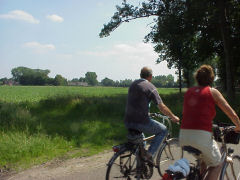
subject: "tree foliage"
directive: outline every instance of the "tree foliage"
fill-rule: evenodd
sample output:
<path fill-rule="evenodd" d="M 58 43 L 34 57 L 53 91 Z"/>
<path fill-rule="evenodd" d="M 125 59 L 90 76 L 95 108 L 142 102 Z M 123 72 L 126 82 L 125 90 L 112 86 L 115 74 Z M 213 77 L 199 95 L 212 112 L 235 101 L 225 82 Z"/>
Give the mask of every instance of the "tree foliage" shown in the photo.
<path fill-rule="evenodd" d="M 23 85 L 43 85 L 47 84 L 49 79 L 48 75 L 50 72 L 49 70 L 33 69 L 32 69 L 25 67 L 18 67 L 13 69 L 12 68 L 11 74 L 12 72 L 13 79 Z"/>
<path fill-rule="evenodd" d="M 174 83 L 174 79 L 173 75 L 166 75 L 168 76 L 162 75 L 158 75 L 160 76 L 155 76 L 152 78 L 152 82 L 155 86 L 160 88 L 163 87 L 170 88 L 177 87 L 177 85 L 175 81 Z"/>
<path fill-rule="evenodd" d="M 98 84 L 97 75 L 95 72 L 87 72 L 85 75 L 85 80 L 89 85 L 96 86 Z"/>
<path fill-rule="evenodd" d="M 56 75 L 53 81 L 54 85 L 57 86 L 66 86 L 67 84 L 67 79 L 58 74 L 59 75 Z"/>
<path fill-rule="evenodd" d="M 115 86 L 115 82 L 113 80 L 106 77 L 107 78 L 104 78 L 101 82 L 102 85 L 105 86 Z"/>
<path fill-rule="evenodd" d="M 169 68 L 173 67 L 178 68 L 181 88 L 181 78 L 184 77 L 188 86 L 191 84 L 191 79 L 194 69 L 205 62 L 219 68 L 219 72 L 226 72 L 218 74 L 221 80 L 225 80 L 228 96 L 234 95 L 233 88 L 239 73 L 240 39 L 240 1 L 236 0 L 170 0 L 149 0 L 136 6 L 131 5 L 125 1 L 117 7 L 116 11 L 109 23 L 105 24 L 99 35 L 102 37 L 109 36 L 111 32 L 115 30 L 121 23 L 144 17 L 155 16 L 150 33 L 146 35 L 145 40 L 147 42 L 151 42 L 155 44 L 154 49 L 160 55 L 156 62 L 160 62 L 166 60 Z"/>

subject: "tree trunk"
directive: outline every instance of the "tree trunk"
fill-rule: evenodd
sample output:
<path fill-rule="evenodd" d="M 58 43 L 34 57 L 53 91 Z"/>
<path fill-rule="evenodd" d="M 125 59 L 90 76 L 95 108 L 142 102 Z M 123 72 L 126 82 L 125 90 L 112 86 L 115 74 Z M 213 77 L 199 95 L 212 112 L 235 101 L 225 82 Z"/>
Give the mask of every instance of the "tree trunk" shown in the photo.
<path fill-rule="evenodd" d="M 235 95 L 234 91 L 233 80 L 233 76 L 232 71 L 233 73 L 232 59 L 230 51 L 230 38 L 229 25 L 227 24 L 226 11 L 227 9 L 225 4 L 225 0 L 218 0 L 219 10 L 219 15 L 220 27 L 221 35 L 223 43 L 224 49 L 224 56 L 226 68 L 226 76 L 227 92 L 227 96 L 231 99 L 233 99 Z"/>
<path fill-rule="evenodd" d="M 186 72 L 185 76 L 186 80 L 187 88 L 190 88 L 191 85 L 190 80 L 190 74 L 188 70 L 186 70 L 185 74 Z"/>
<path fill-rule="evenodd" d="M 182 75 L 181 71 L 182 69 L 181 60 L 179 60 L 179 69 L 178 67 L 179 75 L 179 91 L 181 94 L 182 90 Z"/>

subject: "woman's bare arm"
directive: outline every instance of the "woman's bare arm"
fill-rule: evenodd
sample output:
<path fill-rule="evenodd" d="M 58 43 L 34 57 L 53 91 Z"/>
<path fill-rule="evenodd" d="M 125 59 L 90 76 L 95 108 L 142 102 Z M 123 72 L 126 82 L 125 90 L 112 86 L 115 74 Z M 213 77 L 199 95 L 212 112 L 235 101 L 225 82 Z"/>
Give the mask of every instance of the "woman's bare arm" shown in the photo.
<path fill-rule="evenodd" d="M 240 131 L 240 121 L 238 115 L 236 113 L 231 107 L 226 100 L 218 90 L 214 88 L 211 88 L 211 92 L 214 99 L 219 108 L 227 115 L 236 126 L 236 131 Z"/>

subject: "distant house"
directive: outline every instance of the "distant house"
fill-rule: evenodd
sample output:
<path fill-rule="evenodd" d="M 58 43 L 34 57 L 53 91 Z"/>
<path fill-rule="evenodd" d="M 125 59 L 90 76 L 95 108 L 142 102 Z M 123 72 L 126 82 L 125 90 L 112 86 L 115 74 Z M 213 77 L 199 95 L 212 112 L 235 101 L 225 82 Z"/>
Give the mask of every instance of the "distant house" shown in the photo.
<path fill-rule="evenodd" d="M 13 80 L 4 80 L 2 84 L 5 85 L 11 86 L 14 85 L 19 85 L 19 83 Z"/>
<path fill-rule="evenodd" d="M 71 86 L 88 86 L 88 83 L 84 82 L 68 82 L 68 85 Z"/>

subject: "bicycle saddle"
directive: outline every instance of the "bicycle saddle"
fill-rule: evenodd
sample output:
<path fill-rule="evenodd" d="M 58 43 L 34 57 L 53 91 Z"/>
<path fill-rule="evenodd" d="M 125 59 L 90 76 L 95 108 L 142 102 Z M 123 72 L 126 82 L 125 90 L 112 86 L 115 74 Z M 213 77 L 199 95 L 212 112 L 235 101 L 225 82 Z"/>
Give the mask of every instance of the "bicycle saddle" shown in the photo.
<path fill-rule="evenodd" d="M 143 139 L 142 132 L 139 131 L 135 129 L 128 129 L 128 133 L 127 137 L 129 142 L 136 144 L 144 142 L 143 141 Z"/>
<path fill-rule="evenodd" d="M 135 129 L 129 128 L 128 131 L 129 134 L 134 135 L 138 135 L 142 134 L 142 132 Z"/>
<path fill-rule="evenodd" d="M 201 151 L 191 146 L 183 146 L 183 150 L 184 150 L 192 154 L 194 154 L 198 156 L 201 154 Z"/>

